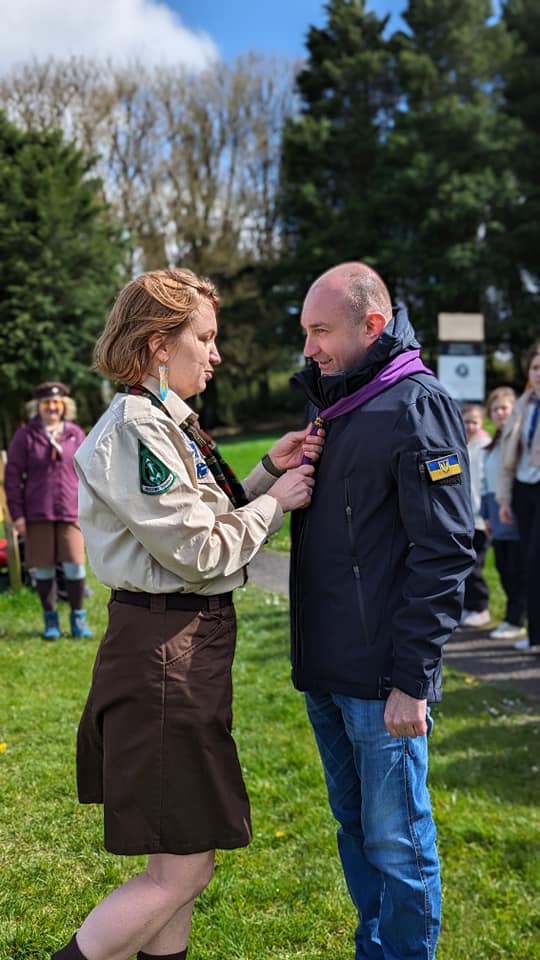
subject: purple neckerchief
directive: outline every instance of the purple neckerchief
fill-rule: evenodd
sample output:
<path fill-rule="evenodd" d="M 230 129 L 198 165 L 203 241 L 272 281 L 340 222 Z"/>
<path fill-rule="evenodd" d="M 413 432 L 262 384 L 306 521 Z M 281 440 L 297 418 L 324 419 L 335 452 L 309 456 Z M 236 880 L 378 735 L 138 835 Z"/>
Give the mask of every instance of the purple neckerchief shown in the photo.
<path fill-rule="evenodd" d="M 393 359 L 377 373 L 373 379 L 349 395 L 341 398 L 329 407 L 323 410 L 319 410 L 313 421 L 313 425 L 310 435 L 315 434 L 319 428 L 324 427 L 324 421 L 332 420 L 360 406 L 389 387 L 412 374 L 419 373 L 426 373 L 433 376 L 433 371 L 426 367 L 420 357 L 420 350 L 416 349 L 403 352 Z M 302 463 L 311 463 L 308 457 L 302 457 Z"/>

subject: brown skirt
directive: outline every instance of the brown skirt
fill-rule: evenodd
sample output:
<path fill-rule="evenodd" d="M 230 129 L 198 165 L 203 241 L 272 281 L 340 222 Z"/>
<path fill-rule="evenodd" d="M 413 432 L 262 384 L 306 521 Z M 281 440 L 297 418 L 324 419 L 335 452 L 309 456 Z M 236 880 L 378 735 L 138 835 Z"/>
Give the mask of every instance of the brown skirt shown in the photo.
<path fill-rule="evenodd" d="M 41 522 L 28 522 L 25 540 L 25 564 L 26 568 L 39 567 L 52 567 L 58 563 L 67 562 L 79 564 L 84 564 L 85 560 L 83 535 L 78 525 L 74 523 L 55 521 L 45 521 Z"/>
<path fill-rule="evenodd" d="M 159 853 L 190 854 L 221 848 L 229 849 L 249 844 L 251 836 L 249 803 L 232 734 L 232 687 L 231 672 L 236 636 L 236 622 L 233 604 L 211 613 L 176 610 L 156 611 L 113 601 L 109 602 L 109 624 L 95 661 L 92 685 L 78 731 L 77 768 L 79 799 L 81 803 L 104 803 L 105 848 L 113 853 L 126 855 Z"/>

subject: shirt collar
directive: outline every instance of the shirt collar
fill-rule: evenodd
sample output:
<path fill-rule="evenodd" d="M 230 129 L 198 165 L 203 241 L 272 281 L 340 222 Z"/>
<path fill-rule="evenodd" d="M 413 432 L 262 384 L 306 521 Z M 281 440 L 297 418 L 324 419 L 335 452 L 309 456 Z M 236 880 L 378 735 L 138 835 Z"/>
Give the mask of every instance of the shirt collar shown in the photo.
<path fill-rule="evenodd" d="M 157 397 L 164 406 L 176 424 L 181 424 L 191 415 L 196 416 L 193 411 L 185 401 L 180 398 L 175 392 L 169 389 L 165 400 L 161 400 L 159 393 L 159 383 L 158 379 L 148 374 L 142 381 L 144 387 Z"/>

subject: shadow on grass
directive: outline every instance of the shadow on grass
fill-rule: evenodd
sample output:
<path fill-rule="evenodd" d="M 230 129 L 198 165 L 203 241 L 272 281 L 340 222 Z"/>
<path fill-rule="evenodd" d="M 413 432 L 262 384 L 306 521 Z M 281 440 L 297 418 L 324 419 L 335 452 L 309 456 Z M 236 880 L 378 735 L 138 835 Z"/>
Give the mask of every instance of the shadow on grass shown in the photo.
<path fill-rule="evenodd" d="M 540 718 L 530 714 L 530 708 L 511 690 L 499 690 L 488 684 L 479 683 L 467 691 L 450 690 L 445 694 L 442 704 L 433 708 L 435 725 L 431 755 L 430 783 L 434 786 L 464 790 L 481 790 L 494 800 L 516 804 L 536 805 L 538 796 L 538 753 L 540 733 Z M 455 720 L 461 721 L 460 729 L 455 729 Z"/>

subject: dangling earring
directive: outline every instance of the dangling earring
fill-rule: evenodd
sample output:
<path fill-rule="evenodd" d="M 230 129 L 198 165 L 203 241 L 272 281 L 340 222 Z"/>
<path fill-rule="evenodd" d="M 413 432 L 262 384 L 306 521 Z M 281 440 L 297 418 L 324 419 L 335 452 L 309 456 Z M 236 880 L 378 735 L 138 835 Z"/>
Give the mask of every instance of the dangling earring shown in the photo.
<path fill-rule="evenodd" d="M 169 391 L 169 369 L 167 364 L 159 364 L 158 368 L 159 376 L 159 394 L 162 401 L 165 400 Z"/>

